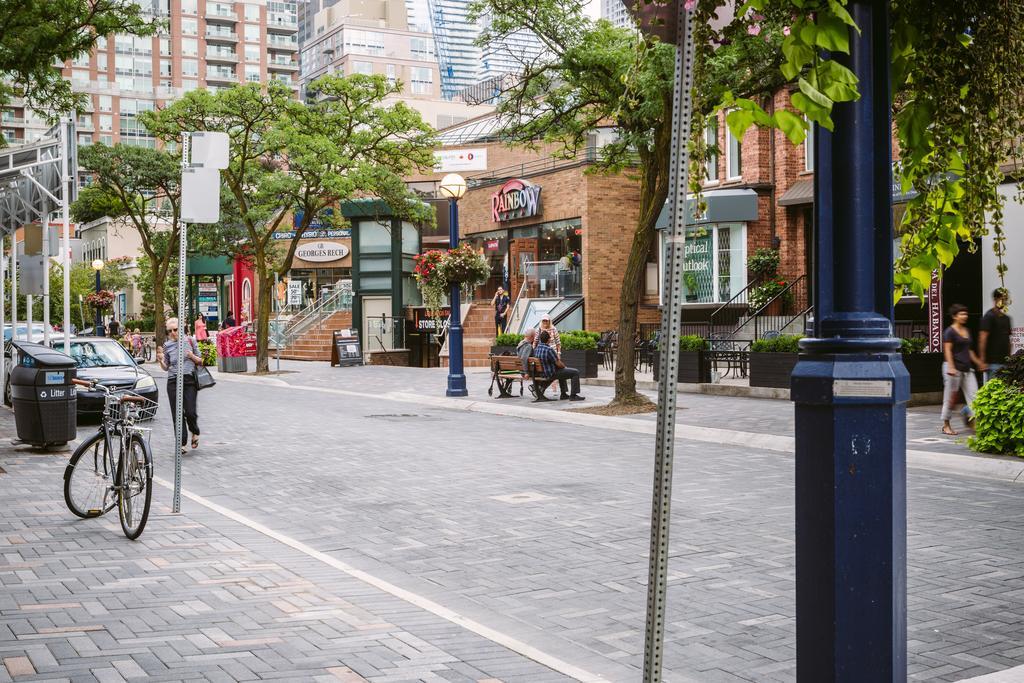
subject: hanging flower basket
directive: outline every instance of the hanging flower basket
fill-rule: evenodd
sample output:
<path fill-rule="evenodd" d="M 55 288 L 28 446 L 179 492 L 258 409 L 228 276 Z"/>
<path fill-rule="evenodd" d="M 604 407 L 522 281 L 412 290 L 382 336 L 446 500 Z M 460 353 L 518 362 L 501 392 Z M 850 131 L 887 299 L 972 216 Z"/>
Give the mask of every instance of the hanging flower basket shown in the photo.
<path fill-rule="evenodd" d="M 94 309 L 102 311 L 112 307 L 115 297 L 114 293 L 108 290 L 101 290 L 97 292 L 89 294 L 85 297 L 85 302 Z"/>
<path fill-rule="evenodd" d="M 490 275 L 490 267 L 486 259 L 469 245 L 465 245 L 447 251 L 433 250 L 414 257 L 415 265 L 413 273 L 430 316 L 439 319 L 447 296 L 452 286 L 459 285 L 464 289 L 469 290 L 485 281 Z"/>

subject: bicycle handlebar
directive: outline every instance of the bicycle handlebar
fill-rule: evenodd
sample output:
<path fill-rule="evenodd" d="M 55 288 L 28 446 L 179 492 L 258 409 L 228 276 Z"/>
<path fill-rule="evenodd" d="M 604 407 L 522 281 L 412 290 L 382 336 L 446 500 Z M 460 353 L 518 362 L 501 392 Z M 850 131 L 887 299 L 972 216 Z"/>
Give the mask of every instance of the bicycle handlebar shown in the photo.
<path fill-rule="evenodd" d="M 92 388 L 95 384 L 95 382 L 74 378 L 71 383 L 81 386 Z"/>

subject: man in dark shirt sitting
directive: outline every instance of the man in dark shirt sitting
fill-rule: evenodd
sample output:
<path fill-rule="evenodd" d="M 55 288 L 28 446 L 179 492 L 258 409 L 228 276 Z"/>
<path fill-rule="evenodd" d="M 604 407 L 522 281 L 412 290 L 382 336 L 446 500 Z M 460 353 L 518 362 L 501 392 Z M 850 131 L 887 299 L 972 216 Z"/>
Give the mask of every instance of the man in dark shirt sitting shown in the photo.
<path fill-rule="evenodd" d="M 546 331 L 542 330 L 539 334 L 539 343 L 534 351 L 534 356 L 539 359 L 545 376 L 559 381 L 561 391 L 560 400 L 581 401 L 585 398 L 579 395 L 580 388 L 579 373 L 577 369 L 566 367 L 558 357 L 554 349 L 549 346 L 551 335 Z M 537 396 L 538 401 L 548 401 L 541 391 Z M 571 395 L 568 390 L 567 380 L 571 380 Z"/>

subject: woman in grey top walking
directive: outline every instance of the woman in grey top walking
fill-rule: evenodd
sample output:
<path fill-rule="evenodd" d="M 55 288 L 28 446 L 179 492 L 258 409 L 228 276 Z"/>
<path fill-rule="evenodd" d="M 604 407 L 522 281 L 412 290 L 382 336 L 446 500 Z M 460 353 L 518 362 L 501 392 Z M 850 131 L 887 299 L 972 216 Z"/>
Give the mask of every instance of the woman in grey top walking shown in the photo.
<path fill-rule="evenodd" d="M 197 415 L 197 387 L 194 374 L 197 363 L 202 364 L 202 358 L 198 354 L 197 344 L 193 338 L 186 335 L 184 341 L 182 370 L 183 374 L 183 411 L 186 424 L 182 425 L 181 450 L 185 453 L 189 431 L 192 435 L 191 445 L 193 449 L 198 448 L 200 432 Z M 157 360 L 161 368 L 168 372 L 167 391 L 173 420 L 177 419 L 175 412 L 176 404 L 177 374 L 177 349 L 179 329 L 179 322 L 176 317 L 166 320 L 166 329 L 169 337 L 157 351 Z"/>

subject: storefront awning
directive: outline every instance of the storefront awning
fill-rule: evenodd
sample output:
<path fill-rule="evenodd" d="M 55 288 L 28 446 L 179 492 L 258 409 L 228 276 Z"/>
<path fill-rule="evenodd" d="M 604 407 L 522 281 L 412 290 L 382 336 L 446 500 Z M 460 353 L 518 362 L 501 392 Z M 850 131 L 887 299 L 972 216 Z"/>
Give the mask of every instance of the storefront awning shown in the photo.
<path fill-rule="evenodd" d="M 686 224 L 691 225 L 718 223 L 752 222 L 758 220 L 758 202 L 757 193 L 750 189 L 724 189 L 705 192 L 703 198 L 706 204 L 706 211 L 698 219 L 694 219 L 693 214 L 694 198 L 688 198 Z M 668 207 L 667 202 L 658 217 L 655 228 L 659 230 L 668 230 Z"/>
<path fill-rule="evenodd" d="M 778 204 L 782 206 L 794 206 L 804 204 L 812 204 L 814 199 L 814 183 L 812 179 L 797 180 L 790 188 L 778 201 Z"/>

